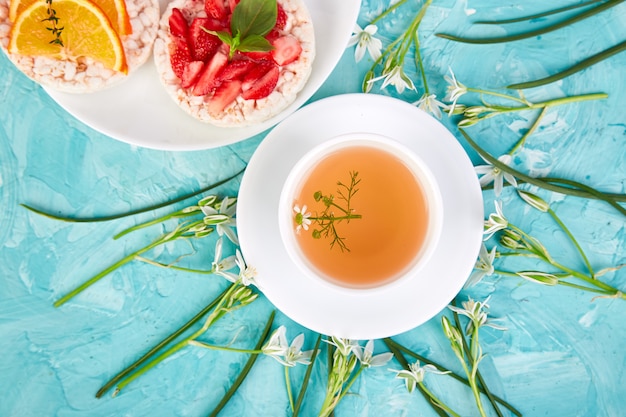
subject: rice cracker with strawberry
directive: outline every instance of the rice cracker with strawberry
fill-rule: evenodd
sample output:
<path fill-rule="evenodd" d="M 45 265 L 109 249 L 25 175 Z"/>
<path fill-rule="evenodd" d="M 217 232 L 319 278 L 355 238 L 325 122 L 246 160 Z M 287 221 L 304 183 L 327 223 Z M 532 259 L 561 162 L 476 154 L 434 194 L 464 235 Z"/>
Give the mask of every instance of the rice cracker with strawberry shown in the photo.
<path fill-rule="evenodd" d="M 201 121 L 222 127 L 240 127 L 262 122 L 278 114 L 293 102 L 309 77 L 315 53 L 315 44 L 312 20 L 303 0 L 174 0 L 163 13 L 154 47 L 154 58 L 162 82 L 168 93 L 182 109 Z"/>

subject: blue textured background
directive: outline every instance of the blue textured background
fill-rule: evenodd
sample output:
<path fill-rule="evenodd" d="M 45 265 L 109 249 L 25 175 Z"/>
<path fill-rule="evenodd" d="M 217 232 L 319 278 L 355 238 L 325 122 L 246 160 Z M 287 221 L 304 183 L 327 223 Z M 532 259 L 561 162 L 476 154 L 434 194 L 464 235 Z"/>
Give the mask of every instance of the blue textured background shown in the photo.
<path fill-rule="evenodd" d="M 137 262 L 125 266 L 61 308 L 51 307 L 54 299 L 124 254 L 152 240 L 164 230 L 147 229 L 116 242 L 110 236 L 135 222 L 152 218 L 154 214 L 99 224 L 66 224 L 34 215 L 19 207 L 20 202 L 53 209 L 59 213 L 86 216 L 111 214 L 139 208 L 185 194 L 241 170 L 262 139 L 261 135 L 228 147 L 196 152 L 164 152 L 133 147 L 106 137 L 76 121 L 0 55 L 0 264 L 0 416 L 202 416 L 209 413 L 245 363 L 246 355 L 185 349 L 134 383 L 116 398 L 94 399 L 94 393 L 105 381 L 192 316 L 225 286 L 215 277 L 177 273 Z M 491 315 L 501 318 L 508 331 L 500 332 L 487 328 L 481 334 L 486 357 L 480 367 L 491 389 L 520 409 L 525 416 L 618 417 L 626 415 L 626 326 L 626 300 L 594 299 L 592 294 L 562 287 L 545 287 L 511 278 L 492 276 L 460 295 L 481 300 L 490 295 Z M 480 17 L 509 17 L 545 10 L 547 2 L 532 0 L 503 5 L 500 0 L 434 0 L 421 27 L 422 50 L 430 86 L 440 98 L 446 90 L 442 76 L 452 67 L 460 81 L 472 87 L 492 88 L 547 75 L 626 38 L 626 3 L 590 20 L 541 37 L 513 43 L 488 46 L 466 46 L 432 37 L 435 31 L 476 33 L 469 20 Z M 527 93 L 534 100 L 594 92 L 607 92 L 609 99 L 551 109 L 514 164 L 533 175 L 552 175 L 578 180 L 608 192 L 626 193 L 626 54 L 622 53 L 566 80 Z M 603 203 L 541 192 L 577 237 L 596 270 L 626 262 L 626 233 L 624 217 Z M 337 416 L 435 416 L 419 394 L 410 394 L 387 368 L 399 367 L 394 363 L 366 371 L 337 410 Z M 281 366 L 269 358 L 260 358 L 248 378 L 221 415 L 270 416 L 289 415 Z M 585 268 L 550 219 L 521 203 L 510 189 L 501 196 L 509 219 L 541 239 L 555 256 L 579 269 Z M 227 343 L 236 332 L 242 344 L 252 345 L 272 308 L 264 298 L 220 321 L 207 337 L 214 343 Z M 515 114 L 468 129 L 472 137 L 496 155 L 511 146 L 532 121 L 532 114 Z M 439 316 L 424 325 L 397 337 L 401 343 L 458 371 L 458 364 L 441 333 Z M 355 66 L 351 47 L 314 98 L 359 91 L 361 78 L 371 63 L 366 60 Z M 471 393 L 446 377 L 429 375 L 425 383 L 464 417 L 476 415 Z M 196 267 L 213 259 L 212 241 L 193 248 L 183 244 L 157 252 L 164 260 L 195 251 L 185 262 Z M 324 391 L 325 368 L 317 365 L 302 416 L 316 415 Z M 396 36 L 411 9 L 410 5 L 381 24 L 380 33 L 387 42 Z M 363 25 L 381 11 L 386 1 L 363 1 L 360 20 Z M 287 324 L 290 339 L 302 331 L 307 335 L 306 348 L 311 348 L 315 336 L 278 313 L 276 324 Z M 626 291 L 626 269 L 602 277 L 613 285 Z M 223 195 L 236 195 L 239 184 L 235 180 L 217 190 Z M 486 212 L 492 211 L 493 192 L 484 191 Z M 412 103 L 422 91 L 401 96 Z M 483 162 L 461 141 L 476 164 Z M 304 370 L 301 366 L 292 372 L 296 382 Z M 445 115 L 442 122 L 459 135 Z M 556 0 L 549 8 L 570 3 Z"/>

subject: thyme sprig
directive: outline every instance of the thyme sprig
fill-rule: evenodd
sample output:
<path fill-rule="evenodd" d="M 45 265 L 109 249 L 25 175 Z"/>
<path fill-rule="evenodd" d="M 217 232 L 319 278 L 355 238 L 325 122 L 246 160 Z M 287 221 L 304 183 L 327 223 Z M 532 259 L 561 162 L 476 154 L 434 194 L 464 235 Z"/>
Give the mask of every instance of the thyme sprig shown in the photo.
<path fill-rule="evenodd" d="M 52 6 L 52 0 L 46 0 L 47 9 L 48 17 L 42 20 L 42 22 L 50 22 L 51 27 L 46 27 L 47 30 L 51 32 L 54 37 L 49 43 L 58 45 L 62 47 L 64 46 L 61 36 L 64 27 L 58 27 L 59 19 L 56 14 L 56 10 Z"/>

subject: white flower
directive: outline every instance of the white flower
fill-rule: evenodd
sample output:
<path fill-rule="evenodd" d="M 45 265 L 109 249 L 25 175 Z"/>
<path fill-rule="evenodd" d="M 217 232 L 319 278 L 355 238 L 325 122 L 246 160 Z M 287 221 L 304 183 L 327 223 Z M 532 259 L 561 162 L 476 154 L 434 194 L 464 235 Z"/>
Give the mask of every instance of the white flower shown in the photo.
<path fill-rule="evenodd" d="M 213 273 L 223 276 L 224 272 L 233 268 L 236 264 L 235 259 L 237 258 L 234 256 L 230 256 L 222 260 L 222 248 L 223 242 L 222 238 L 219 238 L 216 243 L 214 260 L 212 264 Z"/>
<path fill-rule="evenodd" d="M 212 206 L 206 205 L 201 206 L 201 210 L 205 216 L 204 221 L 206 225 L 214 225 L 219 236 L 226 235 L 233 243 L 237 245 L 239 244 L 237 236 L 233 228 L 236 227 L 236 221 L 234 217 L 236 213 L 236 198 L 230 199 L 228 197 L 224 197 L 219 206 L 219 211 Z"/>
<path fill-rule="evenodd" d="M 429 95 L 425 94 L 416 102 L 412 103 L 422 110 L 426 112 L 430 113 L 436 117 L 436 118 L 440 119 L 442 115 L 441 108 L 446 108 L 445 104 L 436 99 L 436 95 L 432 94 Z"/>
<path fill-rule="evenodd" d="M 495 258 L 496 254 L 496 247 L 492 248 L 489 252 L 483 242 L 480 249 L 478 258 L 473 271 L 465 285 L 465 288 L 469 287 L 478 283 L 483 277 L 491 275 L 494 273 L 494 269 L 493 262 Z"/>
<path fill-rule="evenodd" d="M 501 169 L 488 163 L 488 165 L 475 166 L 475 172 L 479 175 L 483 175 L 479 180 L 481 187 L 493 182 L 494 186 L 494 193 L 497 198 L 499 196 L 503 188 L 504 179 L 505 180 L 515 187 L 517 187 L 517 183 L 514 176 L 501 170 Z M 511 155 L 505 154 L 499 157 L 498 161 L 507 166 L 511 163 Z"/>
<path fill-rule="evenodd" d="M 396 378 L 404 379 L 406 387 L 409 393 L 412 393 L 415 388 L 417 384 L 421 384 L 423 382 L 426 371 L 427 372 L 438 374 L 445 374 L 450 372 L 445 372 L 439 371 L 434 365 L 428 364 L 420 367 L 420 362 L 416 361 L 415 363 L 409 364 L 409 370 L 390 370 L 396 373 Z"/>
<path fill-rule="evenodd" d="M 452 102 L 448 109 L 450 115 L 454 112 L 457 105 L 457 102 L 460 97 L 468 92 L 467 87 L 458 81 L 455 76 L 451 68 L 449 68 L 450 76 L 444 76 L 444 78 L 449 84 L 447 88 L 447 94 L 444 99 L 446 101 Z"/>
<path fill-rule="evenodd" d="M 303 352 L 301 351 L 304 341 L 304 334 L 298 335 L 288 347 L 288 342 L 286 336 L 286 330 L 285 326 L 280 326 L 272 335 L 270 339 L 262 349 L 263 353 L 277 360 L 277 361 L 285 366 L 292 367 L 299 363 L 307 365 L 310 364 L 310 360 L 314 350 Z"/>
<path fill-rule="evenodd" d="M 462 308 L 450 305 L 447 307 L 458 314 L 466 316 L 470 320 L 466 328 L 466 334 L 470 334 L 473 330 L 484 326 L 491 327 L 497 330 L 507 330 L 504 327 L 494 324 L 492 319 L 488 319 L 486 310 L 490 307 L 487 303 L 489 297 L 483 302 L 474 301 L 470 298 L 466 301 L 462 302 Z"/>
<path fill-rule="evenodd" d="M 506 229 L 508 225 L 508 220 L 504 216 L 502 212 L 502 203 L 498 200 L 494 201 L 496 213 L 491 213 L 488 218 L 484 224 L 484 239 L 485 241 L 492 237 L 494 233 L 500 230 Z"/>
<path fill-rule="evenodd" d="M 392 359 L 393 354 L 389 352 L 384 353 L 373 356 L 374 340 L 369 340 L 364 347 L 358 346 L 358 345 L 353 347 L 353 352 L 359 360 L 364 368 L 380 366 L 385 365 L 388 361 Z"/>
<path fill-rule="evenodd" d="M 381 57 L 382 41 L 372 36 L 379 30 L 376 25 L 367 25 L 364 30 L 357 24 L 355 24 L 352 37 L 350 39 L 347 46 L 350 47 L 356 44 L 355 53 L 355 61 L 358 62 L 364 57 L 366 49 L 372 59 L 376 60 Z"/>
<path fill-rule="evenodd" d="M 368 84 L 373 83 L 379 80 L 383 79 L 383 83 L 380 89 L 383 89 L 390 85 L 394 86 L 399 94 L 402 94 L 406 88 L 412 90 L 416 90 L 412 80 L 405 74 L 401 65 L 394 65 L 391 69 L 387 66 L 383 72 L 383 74 L 368 81 Z"/>
<path fill-rule="evenodd" d="M 255 284 L 255 279 L 257 272 L 255 268 L 247 265 L 239 249 L 236 250 L 236 255 L 225 259 L 223 262 L 228 262 L 226 266 L 230 268 L 219 267 L 219 263 L 216 268 L 214 261 L 213 268 L 215 269 L 214 273 L 223 277 L 231 282 L 235 282 L 240 281 L 242 285 L 247 287 L 251 284 Z M 227 272 L 227 269 L 231 269 L 235 264 L 239 269 L 239 273 L 235 274 L 231 272 Z M 216 249 L 216 260 L 217 258 L 217 247 Z"/>
<path fill-rule="evenodd" d="M 325 342 L 332 345 L 336 347 L 339 352 L 342 356 L 347 357 L 352 351 L 353 353 L 355 349 L 358 345 L 358 342 L 350 339 L 339 338 L 332 335 L 331 340 L 325 340 Z"/>
<path fill-rule="evenodd" d="M 296 228 L 296 233 L 300 233 L 303 228 L 306 232 L 307 231 L 312 221 L 308 218 L 311 216 L 311 212 L 307 212 L 307 206 L 303 205 L 301 209 L 298 205 L 294 205 L 293 209 L 296 214 L 295 215 L 294 219 L 297 225 Z"/>

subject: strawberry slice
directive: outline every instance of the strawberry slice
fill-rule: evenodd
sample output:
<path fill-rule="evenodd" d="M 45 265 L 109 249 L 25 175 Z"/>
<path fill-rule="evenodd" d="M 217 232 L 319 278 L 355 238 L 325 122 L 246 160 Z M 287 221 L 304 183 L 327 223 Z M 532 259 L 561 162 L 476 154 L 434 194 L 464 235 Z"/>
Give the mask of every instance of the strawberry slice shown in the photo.
<path fill-rule="evenodd" d="M 217 76 L 228 63 L 228 59 L 227 52 L 224 52 L 226 48 L 219 48 L 218 50 L 208 62 L 193 87 L 192 94 L 199 96 L 209 94 L 219 83 Z"/>
<path fill-rule="evenodd" d="M 277 3 L 277 18 L 276 20 L 275 29 L 281 30 L 285 27 L 287 20 L 287 15 L 285 11 L 280 4 Z"/>
<path fill-rule="evenodd" d="M 192 61 L 190 49 L 185 38 L 176 36 L 172 37 L 172 41 L 169 45 L 170 53 L 170 64 L 173 71 L 179 79 L 182 79 L 183 73 L 187 65 Z"/>
<path fill-rule="evenodd" d="M 225 82 L 233 80 L 240 80 L 251 70 L 255 67 L 255 62 L 245 59 L 231 60 L 222 70 L 219 74 L 218 77 L 219 82 Z"/>
<path fill-rule="evenodd" d="M 220 41 L 218 37 L 206 32 L 203 28 L 210 30 L 222 30 L 220 24 L 213 19 L 207 18 L 195 18 L 192 22 L 189 29 L 189 43 L 191 47 L 192 59 L 206 62 L 216 51 L 222 42 Z"/>
<path fill-rule="evenodd" d="M 184 88 L 188 88 L 193 86 L 201 73 L 204 67 L 204 61 L 191 61 L 185 66 L 181 78 L 180 76 L 181 82 L 181 86 Z"/>
<path fill-rule="evenodd" d="M 302 48 L 299 41 L 294 37 L 287 35 L 270 41 L 275 49 L 271 51 L 272 57 L 278 65 L 283 66 L 295 61 L 300 55 Z"/>
<path fill-rule="evenodd" d="M 275 88 L 277 84 L 279 76 L 279 69 L 277 65 L 270 61 L 266 61 L 259 63 L 249 72 L 244 77 L 241 88 L 242 90 L 242 97 L 245 99 L 260 99 L 269 96 Z"/>
<path fill-rule="evenodd" d="M 189 31 L 188 23 L 181 10 L 177 8 L 173 8 L 169 20 L 170 33 L 175 37 L 181 37 L 187 40 Z"/>
<path fill-rule="evenodd" d="M 228 0 L 228 5 L 231 15 L 232 13 L 239 2 L 241 0 Z"/>
<path fill-rule="evenodd" d="M 224 0 L 205 0 L 204 9 L 208 16 L 217 19 L 221 21 L 228 17 L 227 9 L 227 5 Z"/>
<path fill-rule="evenodd" d="M 208 103 L 208 110 L 210 114 L 216 115 L 221 114 L 228 105 L 229 105 L 240 95 L 242 83 L 240 80 L 234 80 L 222 83 L 216 90 L 215 93 Z"/>

